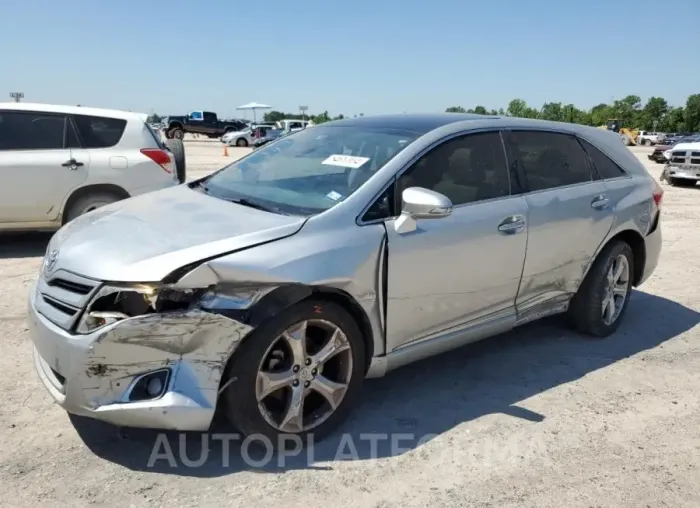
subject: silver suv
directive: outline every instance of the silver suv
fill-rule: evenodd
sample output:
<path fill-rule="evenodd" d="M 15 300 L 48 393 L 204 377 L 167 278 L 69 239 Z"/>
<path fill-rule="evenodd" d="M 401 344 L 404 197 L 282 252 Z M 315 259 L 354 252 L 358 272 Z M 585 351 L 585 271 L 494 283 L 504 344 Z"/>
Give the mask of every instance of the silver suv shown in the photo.
<path fill-rule="evenodd" d="M 50 393 L 66 410 L 121 425 L 193 430 L 206 430 L 219 403 L 234 426 L 245 435 L 262 434 L 275 443 L 280 436 L 313 434 L 317 439 L 337 426 L 359 396 L 363 378 L 380 376 L 402 365 L 491 336 L 544 316 L 566 313 L 577 330 L 600 338 L 610 335 L 619 327 L 633 288 L 645 282 L 657 265 L 661 248 L 660 209 L 663 191 L 615 133 L 576 125 L 462 114 L 403 115 L 349 119 L 320 125 L 279 139 L 207 177 L 184 185 L 107 206 L 65 225 L 50 242 L 39 278 L 29 295 L 29 310 L 37 373 Z"/>

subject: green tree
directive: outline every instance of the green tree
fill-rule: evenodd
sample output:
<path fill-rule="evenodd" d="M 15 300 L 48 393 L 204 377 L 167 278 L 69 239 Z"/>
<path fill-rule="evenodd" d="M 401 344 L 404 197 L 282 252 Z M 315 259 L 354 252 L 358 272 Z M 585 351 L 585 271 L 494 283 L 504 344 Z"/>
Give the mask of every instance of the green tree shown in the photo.
<path fill-rule="evenodd" d="M 641 113 L 638 127 L 645 130 L 659 129 L 659 126 L 662 125 L 669 109 L 667 102 L 665 99 L 658 97 L 651 97 L 643 107 Z"/>
<path fill-rule="evenodd" d="M 688 97 L 685 108 L 684 117 L 686 127 L 689 131 L 696 132 L 700 131 L 700 94 L 693 94 Z"/>
<path fill-rule="evenodd" d="M 465 113 L 466 111 L 463 107 L 459 106 L 453 106 L 446 108 L 445 112 L 450 113 Z"/>

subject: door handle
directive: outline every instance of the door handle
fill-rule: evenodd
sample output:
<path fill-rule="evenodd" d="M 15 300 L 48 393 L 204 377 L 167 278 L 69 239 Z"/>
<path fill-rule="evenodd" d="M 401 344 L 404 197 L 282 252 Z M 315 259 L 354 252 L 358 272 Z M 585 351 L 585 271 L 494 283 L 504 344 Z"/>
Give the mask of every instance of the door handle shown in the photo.
<path fill-rule="evenodd" d="M 600 195 L 595 198 L 591 203 L 591 207 L 595 209 L 603 209 L 607 207 L 609 202 L 608 198 L 603 195 Z"/>
<path fill-rule="evenodd" d="M 79 162 L 74 159 L 71 159 L 61 164 L 62 167 L 66 167 L 72 170 L 77 170 L 78 167 L 81 167 L 85 165 L 81 162 Z"/>
<path fill-rule="evenodd" d="M 499 232 L 506 234 L 514 234 L 519 232 L 523 229 L 525 225 L 525 218 L 519 215 L 515 215 L 506 218 L 499 224 L 498 228 Z"/>

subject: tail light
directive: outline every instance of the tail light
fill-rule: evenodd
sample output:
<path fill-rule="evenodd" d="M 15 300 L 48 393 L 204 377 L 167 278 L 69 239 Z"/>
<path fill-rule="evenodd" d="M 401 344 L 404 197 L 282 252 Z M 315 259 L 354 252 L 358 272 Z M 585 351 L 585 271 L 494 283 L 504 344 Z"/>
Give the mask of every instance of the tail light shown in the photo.
<path fill-rule="evenodd" d="M 656 180 L 654 180 L 654 184 L 653 197 L 655 203 L 658 209 L 660 210 L 662 205 L 664 190 Z"/>
<path fill-rule="evenodd" d="M 173 164 L 169 152 L 165 150 L 161 149 L 145 148 L 140 150 L 142 154 L 146 155 L 148 157 L 153 161 L 162 167 L 168 173 L 172 174 L 173 170 Z"/>

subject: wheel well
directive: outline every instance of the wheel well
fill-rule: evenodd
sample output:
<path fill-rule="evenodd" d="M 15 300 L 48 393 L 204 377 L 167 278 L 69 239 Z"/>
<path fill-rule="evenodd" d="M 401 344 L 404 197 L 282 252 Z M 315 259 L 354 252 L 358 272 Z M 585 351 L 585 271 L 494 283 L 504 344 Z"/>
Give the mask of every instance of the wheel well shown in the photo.
<path fill-rule="evenodd" d="M 370 362 L 374 354 L 374 345 L 372 328 L 368 316 L 362 307 L 348 293 L 334 288 L 320 287 L 313 290 L 312 295 L 308 298 L 319 298 L 336 303 L 350 313 L 360 328 L 365 344 L 365 372 L 369 368 Z"/>
<path fill-rule="evenodd" d="M 365 358 L 366 362 L 365 369 L 369 369 L 370 361 L 374 354 L 373 333 L 369 319 L 363 308 L 346 292 L 338 289 L 325 286 L 310 287 L 302 284 L 289 284 L 276 289 L 264 297 L 241 317 L 245 322 L 255 328 L 283 310 L 299 302 L 313 298 L 333 302 L 345 309 L 354 318 L 360 329 L 365 343 Z"/>
<path fill-rule="evenodd" d="M 644 239 L 638 232 L 631 230 L 626 230 L 617 234 L 609 240 L 608 244 L 615 240 L 620 240 L 626 242 L 631 247 L 634 257 L 634 263 L 633 286 L 637 286 L 643 275 L 646 258 L 646 251 Z"/>
<path fill-rule="evenodd" d="M 62 217 L 62 223 L 65 223 L 66 211 L 79 199 L 88 195 L 95 194 L 110 194 L 122 199 L 126 199 L 131 196 L 122 188 L 116 185 L 110 184 L 96 184 L 94 185 L 89 185 L 75 190 L 70 196 L 64 205 Z"/>
<path fill-rule="evenodd" d="M 173 123 L 169 125 L 168 130 L 174 129 L 176 128 L 183 129 L 183 125 L 177 122 L 173 122 Z"/>

